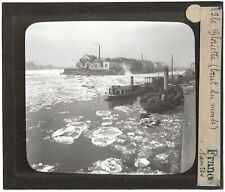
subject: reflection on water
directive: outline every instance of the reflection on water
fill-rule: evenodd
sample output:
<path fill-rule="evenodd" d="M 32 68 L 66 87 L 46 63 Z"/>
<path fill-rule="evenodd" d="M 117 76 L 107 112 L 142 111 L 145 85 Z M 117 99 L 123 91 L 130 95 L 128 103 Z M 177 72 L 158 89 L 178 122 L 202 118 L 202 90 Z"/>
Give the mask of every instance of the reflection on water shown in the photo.
<path fill-rule="evenodd" d="M 180 173 L 181 130 L 183 119 L 183 106 L 163 114 L 153 114 L 144 118 L 140 119 L 140 115 L 144 112 L 139 103 L 138 98 L 126 98 L 118 100 L 105 100 L 104 93 L 113 83 L 118 83 L 125 84 L 129 83 L 129 77 L 123 76 L 94 76 L 84 77 L 80 76 L 73 78 L 61 76 L 57 73 L 31 74 L 26 75 L 26 103 L 27 155 L 30 165 L 36 170 L 46 172 L 65 172 L 76 173 L 109 174 L 159 174 Z M 140 74 L 136 79 L 136 83 L 141 83 L 142 76 Z M 111 81 L 102 81 L 107 78 Z"/>
<path fill-rule="evenodd" d="M 132 105 L 133 105 L 134 102 L 137 102 L 137 96 L 131 96 L 127 97 L 118 99 L 113 98 L 104 100 L 108 102 L 109 108 L 113 108 L 117 106 Z"/>

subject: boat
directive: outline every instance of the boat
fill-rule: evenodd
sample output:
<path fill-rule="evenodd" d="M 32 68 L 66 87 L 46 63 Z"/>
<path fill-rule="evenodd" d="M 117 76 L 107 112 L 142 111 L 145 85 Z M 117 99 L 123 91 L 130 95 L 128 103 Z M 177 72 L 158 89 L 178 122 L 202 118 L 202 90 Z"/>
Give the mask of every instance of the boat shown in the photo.
<path fill-rule="evenodd" d="M 152 93 L 144 96 L 140 99 L 140 103 L 144 110 L 145 110 L 149 113 L 159 113 L 167 111 L 172 109 L 184 103 L 183 89 L 178 85 L 170 85 L 166 91 L 165 90 L 160 93 L 158 92 Z"/>
<path fill-rule="evenodd" d="M 109 87 L 108 96 L 107 94 L 108 99 L 114 99 L 130 97 L 134 97 L 142 95 L 148 92 L 160 91 L 163 87 L 163 77 L 159 76 L 155 77 L 146 77 L 145 80 L 144 84 L 140 85 L 134 85 L 134 78 L 135 77 L 131 76 L 131 85 L 121 86 L 117 86 L 113 85 L 110 89 Z"/>
<path fill-rule="evenodd" d="M 140 104 L 143 108 L 143 109 L 147 111 L 147 113 L 159 113 L 167 111 L 176 107 L 182 104 L 183 104 L 184 101 L 183 90 L 181 86 L 177 84 L 168 84 L 168 67 L 165 67 L 164 70 L 164 88 L 162 91 L 150 92 L 142 96 L 140 100 Z"/>

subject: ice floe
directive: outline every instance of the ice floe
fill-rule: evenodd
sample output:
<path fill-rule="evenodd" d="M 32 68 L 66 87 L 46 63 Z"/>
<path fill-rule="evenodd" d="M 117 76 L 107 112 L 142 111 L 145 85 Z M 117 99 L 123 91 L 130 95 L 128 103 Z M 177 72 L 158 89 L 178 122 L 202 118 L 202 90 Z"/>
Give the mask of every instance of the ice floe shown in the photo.
<path fill-rule="evenodd" d="M 124 145 L 115 145 L 115 149 L 122 152 L 123 154 L 123 155 L 127 156 L 132 155 L 136 153 L 136 147 L 133 147 L 129 146 L 122 144 Z"/>
<path fill-rule="evenodd" d="M 98 146 L 103 147 L 107 146 L 115 142 L 116 140 L 116 138 L 114 137 L 96 137 L 92 138 L 92 143 Z"/>
<path fill-rule="evenodd" d="M 72 144 L 74 142 L 74 138 L 70 136 L 56 136 L 58 137 L 53 137 L 53 138 L 57 143 L 68 144 Z"/>
<path fill-rule="evenodd" d="M 59 129 L 52 133 L 52 136 L 53 138 L 56 137 L 63 135 L 65 133 L 65 129 L 64 128 L 60 128 L 62 129 Z"/>
<path fill-rule="evenodd" d="M 118 106 L 114 107 L 115 110 L 124 111 L 122 112 L 128 113 L 130 110 L 130 108 L 126 106 Z"/>
<path fill-rule="evenodd" d="M 103 110 L 98 110 L 100 111 L 96 111 L 96 115 L 99 116 L 107 116 L 111 114 L 111 111 Z"/>
<path fill-rule="evenodd" d="M 79 130 L 84 131 L 88 129 L 89 128 L 89 124 L 88 126 L 87 123 L 80 121 L 76 121 L 69 123 L 66 125 L 68 131 L 69 129 L 69 127 L 75 127 L 77 129 L 81 129 Z"/>
<path fill-rule="evenodd" d="M 36 164 L 32 164 L 31 167 L 37 171 L 42 172 L 52 172 L 56 171 L 56 170 L 58 166 L 58 164 L 51 165 L 47 164 L 40 163 Z"/>
<path fill-rule="evenodd" d="M 119 119 L 118 116 L 119 118 L 119 114 L 110 114 L 112 115 L 108 115 L 102 118 L 104 120 L 110 120 L 115 121 Z"/>
<path fill-rule="evenodd" d="M 103 121 L 101 125 L 104 126 L 112 125 L 114 123 L 111 121 L 105 121 L 104 123 Z"/>
<path fill-rule="evenodd" d="M 92 172 L 90 173 L 97 174 L 106 174 L 115 173 L 119 173 L 121 172 L 123 168 L 122 167 L 122 161 L 120 159 L 114 158 L 110 158 L 106 159 L 102 161 L 98 161 L 92 164 L 92 166 L 87 169 L 90 171 Z"/>
<path fill-rule="evenodd" d="M 68 111 L 62 111 L 57 113 L 61 114 L 68 114 L 70 112 Z"/>
<path fill-rule="evenodd" d="M 95 131 L 93 133 L 92 143 L 98 146 L 104 147 L 111 144 L 116 141 L 117 137 L 118 136 L 122 134 L 123 132 L 118 129 L 119 128 L 113 127 L 101 127 L 99 128 Z"/>
<path fill-rule="evenodd" d="M 86 131 L 89 127 L 85 122 L 75 121 L 74 121 L 70 119 L 64 119 L 65 122 L 67 122 L 66 126 L 63 128 L 61 128 L 53 132 L 51 135 L 52 138 L 55 142 L 65 144 L 71 144 L 73 143 L 75 139 L 79 138 L 82 133 L 82 132 Z"/>
<path fill-rule="evenodd" d="M 149 165 L 150 163 L 147 159 L 143 158 L 139 158 L 135 160 L 135 167 L 145 167 Z"/>
<path fill-rule="evenodd" d="M 155 159 L 155 162 L 162 165 L 167 164 L 169 163 L 168 156 L 169 158 L 169 154 L 167 153 L 161 153 L 163 154 L 158 154 L 156 155 L 154 161 Z"/>

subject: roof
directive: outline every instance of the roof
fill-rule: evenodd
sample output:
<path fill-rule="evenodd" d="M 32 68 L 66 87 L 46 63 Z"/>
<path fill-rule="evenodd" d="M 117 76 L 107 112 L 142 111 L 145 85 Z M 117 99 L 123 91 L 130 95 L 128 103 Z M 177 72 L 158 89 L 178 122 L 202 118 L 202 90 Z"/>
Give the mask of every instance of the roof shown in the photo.
<path fill-rule="evenodd" d="M 81 59 L 88 59 L 86 60 L 92 59 L 96 59 L 97 57 L 93 55 L 90 55 L 86 54 L 82 56 Z"/>

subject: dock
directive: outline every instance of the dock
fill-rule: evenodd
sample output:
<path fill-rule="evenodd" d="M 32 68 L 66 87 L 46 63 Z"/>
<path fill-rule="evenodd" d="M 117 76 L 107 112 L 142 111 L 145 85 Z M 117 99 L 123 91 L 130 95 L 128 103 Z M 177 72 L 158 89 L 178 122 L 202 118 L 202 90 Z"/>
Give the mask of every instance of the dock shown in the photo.
<path fill-rule="evenodd" d="M 194 90 L 190 90 L 190 86 L 188 91 L 188 89 L 184 91 L 184 120 L 182 130 L 182 140 L 181 167 L 181 172 L 185 172 L 186 171 L 192 167 L 194 162 L 196 151 L 196 132 L 197 134 L 196 127 L 196 102 L 195 104 L 196 99 L 195 92 Z"/>

